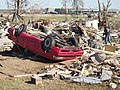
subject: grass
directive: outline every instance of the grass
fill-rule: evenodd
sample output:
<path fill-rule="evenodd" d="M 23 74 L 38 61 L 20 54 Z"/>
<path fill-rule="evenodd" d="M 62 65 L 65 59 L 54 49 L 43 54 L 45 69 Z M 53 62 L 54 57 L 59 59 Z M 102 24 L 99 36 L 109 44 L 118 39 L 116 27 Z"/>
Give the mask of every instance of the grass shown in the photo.
<path fill-rule="evenodd" d="M 97 84 L 96 85 L 94 84 L 90 85 L 92 84 L 85 84 L 81 83 L 83 84 L 77 83 L 73 83 L 69 81 L 59 80 L 44 80 L 40 81 L 43 82 L 37 85 L 35 85 L 30 82 L 30 77 L 29 79 L 27 78 L 28 79 L 18 78 L 20 79 L 6 80 L 8 79 L 2 80 L 0 80 L 0 90 L 112 90 L 114 89 L 110 89 L 112 88 L 108 86 L 107 85 L 106 83 L 101 85 Z M 120 87 L 117 87 L 115 90 L 120 90 Z"/>
<path fill-rule="evenodd" d="M 76 19 L 77 19 L 77 17 L 73 17 L 72 15 L 66 15 L 66 18 L 65 15 L 61 15 L 51 14 L 42 14 L 40 15 L 37 14 L 33 15 L 23 15 L 23 16 L 26 22 L 27 21 L 31 19 L 35 20 L 42 19 L 50 20 L 57 21 L 65 21 L 67 17 L 67 20 Z M 78 16 L 78 18 L 83 18 L 82 16 Z"/>

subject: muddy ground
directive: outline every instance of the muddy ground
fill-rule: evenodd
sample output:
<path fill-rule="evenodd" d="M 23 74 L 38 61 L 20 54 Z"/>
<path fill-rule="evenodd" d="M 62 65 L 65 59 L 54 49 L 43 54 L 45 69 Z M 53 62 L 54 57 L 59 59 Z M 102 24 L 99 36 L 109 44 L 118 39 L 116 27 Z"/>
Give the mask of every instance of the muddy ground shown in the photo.
<path fill-rule="evenodd" d="M 31 74 L 35 74 L 40 71 L 43 67 L 47 65 L 58 64 L 58 62 L 49 62 L 51 61 L 40 57 L 36 59 L 27 59 L 20 55 L 14 54 L 16 53 L 12 53 L 9 51 L 3 51 L 3 49 L 0 49 L 0 90 L 84 90 L 112 90 L 114 89 L 110 89 L 112 88 L 108 86 L 110 81 L 104 82 L 101 84 L 94 85 L 86 84 L 74 83 L 70 81 L 64 80 L 58 80 L 60 79 L 52 80 L 42 80 L 42 82 L 40 84 L 36 85 L 31 83 L 31 78 L 29 77 L 19 78 L 15 78 L 12 76 L 16 75 Z M 120 90 L 120 86 L 118 83 L 118 87 L 115 90 Z"/>

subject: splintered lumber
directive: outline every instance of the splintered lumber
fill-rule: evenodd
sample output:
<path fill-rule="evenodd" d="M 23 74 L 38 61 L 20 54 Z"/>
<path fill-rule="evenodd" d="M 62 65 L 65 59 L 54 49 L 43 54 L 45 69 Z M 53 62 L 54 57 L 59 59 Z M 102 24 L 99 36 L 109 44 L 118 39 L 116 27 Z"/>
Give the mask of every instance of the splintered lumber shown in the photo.
<path fill-rule="evenodd" d="M 21 77 L 25 77 L 36 76 L 41 77 L 42 76 L 49 75 L 53 75 L 55 73 L 44 73 L 40 74 L 30 74 L 18 75 L 14 75 L 13 77 L 17 78 Z"/>
<path fill-rule="evenodd" d="M 47 74 L 45 73 L 41 74 L 30 74 L 18 75 L 14 75 L 15 78 L 24 77 L 37 76 L 43 76 Z"/>
<path fill-rule="evenodd" d="M 120 54 L 112 52 L 101 50 L 93 48 L 89 48 L 92 50 L 96 52 L 100 52 L 112 55 L 120 56 Z"/>
<path fill-rule="evenodd" d="M 35 74 L 25 74 L 23 75 L 14 75 L 15 78 L 21 77 L 25 77 L 37 75 Z"/>
<path fill-rule="evenodd" d="M 108 45 L 104 45 L 105 49 L 105 51 L 114 52 L 115 52 L 116 48 L 115 46 Z"/>
<path fill-rule="evenodd" d="M 79 61 L 79 59 L 72 59 L 74 60 L 70 60 L 59 62 L 59 64 L 64 65 L 69 65 L 73 63 L 74 62 Z"/>
<path fill-rule="evenodd" d="M 76 72 L 81 73 L 81 71 L 73 68 L 71 68 L 67 66 L 67 69 L 71 71 L 75 71 Z"/>

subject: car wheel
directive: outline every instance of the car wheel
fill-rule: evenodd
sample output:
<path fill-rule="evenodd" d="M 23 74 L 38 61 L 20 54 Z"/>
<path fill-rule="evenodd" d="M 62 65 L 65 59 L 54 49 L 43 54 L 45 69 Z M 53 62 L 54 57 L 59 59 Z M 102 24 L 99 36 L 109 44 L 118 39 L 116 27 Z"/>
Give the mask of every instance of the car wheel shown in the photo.
<path fill-rule="evenodd" d="M 53 46 L 55 45 L 55 40 L 52 36 L 48 35 L 44 40 L 42 43 L 42 49 L 45 51 L 49 51 L 52 47 Z"/>
<path fill-rule="evenodd" d="M 15 35 L 16 37 L 20 35 L 21 32 L 26 32 L 27 26 L 24 24 L 23 24 L 19 26 L 19 28 L 15 30 Z"/>
<path fill-rule="evenodd" d="M 70 41 L 72 45 L 77 46 L 78 46 L 78 40 L 75 38 L 73 37 L 68 40 Z"/>

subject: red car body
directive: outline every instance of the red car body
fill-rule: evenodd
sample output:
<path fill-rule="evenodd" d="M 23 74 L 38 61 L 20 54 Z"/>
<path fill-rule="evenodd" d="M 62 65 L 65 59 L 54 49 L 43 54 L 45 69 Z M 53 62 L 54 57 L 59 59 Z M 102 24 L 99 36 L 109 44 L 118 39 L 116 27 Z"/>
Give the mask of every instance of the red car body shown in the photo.
<path fill-rule="evenodd" d="M 8 31 L 9 35 L 8 38 L 12 40 L 14 42 L 22 47 L 31 51 L 37 55 L 40 56 L 50 59 L 55 60 L 68 60 L 75 59 L 79 57 L 83 54 L 83 51 L 79 48 L 73 47 L 75 48 L 71 47 L 73 48 L 69 47 L 65 48 L 60 48 L 54 45 L 49 52 L 44 51 L 42 48 L 42 44 L 43 40 L 35 36 L 29 34 L 25 32 L 21 32 L 19 36 L 16 37 L 14 34 L 15 33 L 15 29 L 13 28 L 9 28 Z"/>

